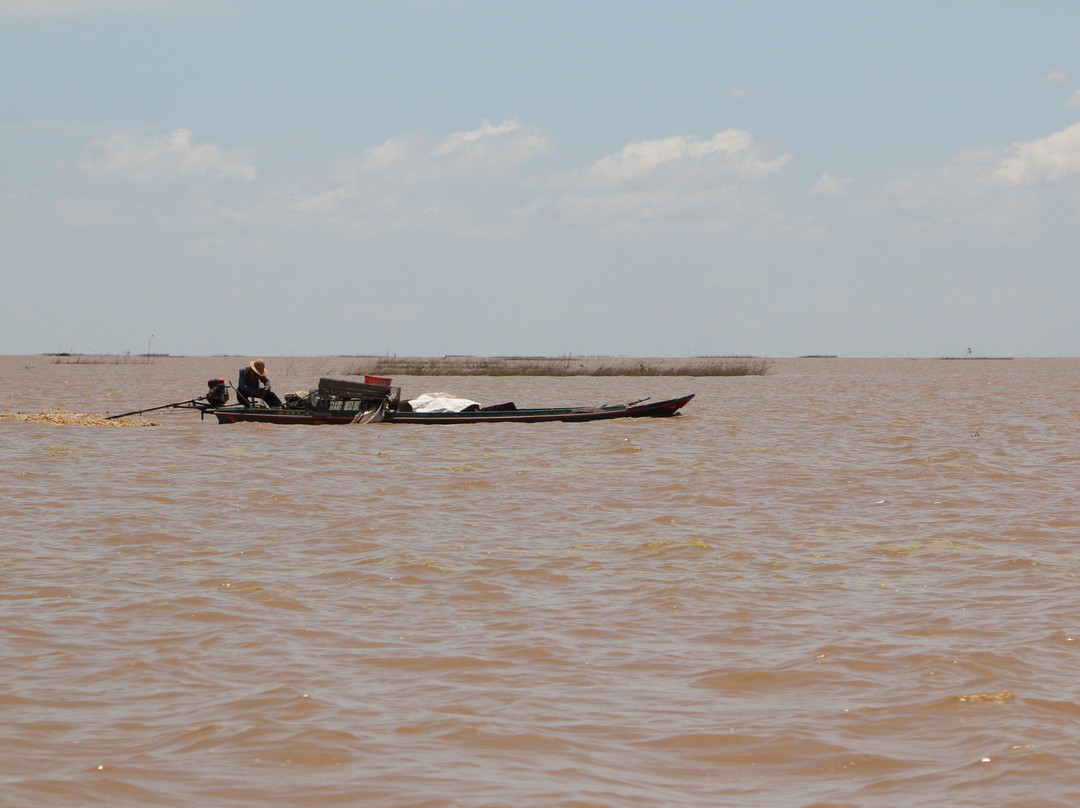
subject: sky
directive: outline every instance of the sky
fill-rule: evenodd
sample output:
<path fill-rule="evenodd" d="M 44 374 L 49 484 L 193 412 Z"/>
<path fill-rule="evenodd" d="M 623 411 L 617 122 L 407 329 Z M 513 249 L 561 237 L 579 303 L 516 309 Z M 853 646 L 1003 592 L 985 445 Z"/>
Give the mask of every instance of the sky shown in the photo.
<path fill-rule="evenodd" d="M 1080 1 L 1041 0 L 1023 2 L 618 0 L 0 0 L 0 354 L 344 355 L 869 356 L 1078 356 L 1080 345 Z"/>

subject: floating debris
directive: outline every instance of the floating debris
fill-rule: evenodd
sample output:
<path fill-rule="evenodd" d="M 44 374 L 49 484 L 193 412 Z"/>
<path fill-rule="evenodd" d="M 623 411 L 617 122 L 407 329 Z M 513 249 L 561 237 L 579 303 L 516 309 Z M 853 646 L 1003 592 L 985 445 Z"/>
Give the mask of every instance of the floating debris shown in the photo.
<path fill-rule="evenodd" d="M 47 423 L 63 425 L 130 427 L 159 426 L 156 422 L 145 419 L 135 418 L 127 418 L 111 420 L 99 414 L 75 413 L 56 407 L 37 414 L 21 413 L 0 413 L 0 420 L 18 420 L 26 422 Z"/>
<path fill-rule="evenodd" d="M 1012 692 L 1005 690 L 989 693 L 978 693 L 963 695 L 955 699 L 960 702 L 975 702 L 999 704 L 1003 704 L 1011 701 L 1015 698 Z"/>

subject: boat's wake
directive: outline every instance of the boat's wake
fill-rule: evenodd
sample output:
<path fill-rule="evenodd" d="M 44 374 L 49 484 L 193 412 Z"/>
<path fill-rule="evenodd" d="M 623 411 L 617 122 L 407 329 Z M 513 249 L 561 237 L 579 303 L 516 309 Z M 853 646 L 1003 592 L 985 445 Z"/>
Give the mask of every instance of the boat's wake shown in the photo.
<path fill-rule="evenodd" d="M 112 420 L 104 416 L 97 414 L 71 412 L 58 407 L 49 409 L 40 413 L 0 413 L 0 420 L 17 420 L 26 422 L 49 423 L 60 425 L 102 426 L 115 427 L 131 427 L 160 426 L 156 422 L 139 418 L 124 418 Z"/>

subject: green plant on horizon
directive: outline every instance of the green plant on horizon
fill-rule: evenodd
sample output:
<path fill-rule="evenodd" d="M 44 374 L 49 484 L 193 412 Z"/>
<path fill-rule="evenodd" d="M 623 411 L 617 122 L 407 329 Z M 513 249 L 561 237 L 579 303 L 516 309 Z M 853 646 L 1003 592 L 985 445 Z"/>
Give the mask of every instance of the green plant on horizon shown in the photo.
<path fill-rule="evenodd" d="M 130 351 L 126 351 L 122 354 L 94 354 L 90 355 L 73 353 L 46 354 L 52 357 L 52 364 L 101 365 L 137 364 L 149 364 L 154 359 L 169 356 L 165 354 L 154 353 L 133 355 Z"/>
<path fill-rule="evenodd" d="M 666 376 L 708 377 L 766 375 L 770 364 L 768 360 L 756 357 L 709 357 L 699 361 L 689 360 L 680 364 L 653 364 L 612 361 L 590 366 L 573 357 L 455 357 L 403 359 L 386 357 L 376 358 L 372 365 L 357 365 L 345 371 L 345 375 L 414 376 L 519 376 L 552 377 L 584 376 L 599 377 L 634 376 L 642 377 Z"/>
<path fill-rule="evenodd" d="M 54 364 L 80 364 L 94 365 L 117 364 L 129 364 L 138 361 L 146 362 L 145 354 L 136 358 L 131 355 L 130 350 L 120 354 L 100 354 L 90 355 L 78 354 L 56 355 L 52 360 Z"/>

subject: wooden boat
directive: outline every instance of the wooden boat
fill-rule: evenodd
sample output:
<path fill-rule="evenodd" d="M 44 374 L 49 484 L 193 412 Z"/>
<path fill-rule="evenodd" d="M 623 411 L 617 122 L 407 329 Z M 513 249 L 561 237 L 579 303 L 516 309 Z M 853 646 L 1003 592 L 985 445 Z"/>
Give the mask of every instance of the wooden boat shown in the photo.
<path fill-rule="evenodd" d="M 208 403 L 197 407 L 205 414 L 213 414 L 221 424 L 249 422 L 287 424 L 330 425 L 374 422 L 408 424 L 444 424 L 582 422 L 621 418 L 666 417 L 675 416 L 693 398 L 693 394 L 657 402 L 646 399 L 633 402 L 596 406 L 517 409 L 512 403 L 488 408 L 471 408 L 462 412 L 414 412 L 400 397 L 400 387 L 323 378 L 318 388 L 305 397 L 287 396 L 284 407 L 253 406 L 262 402 L 214 406 Z"/>

